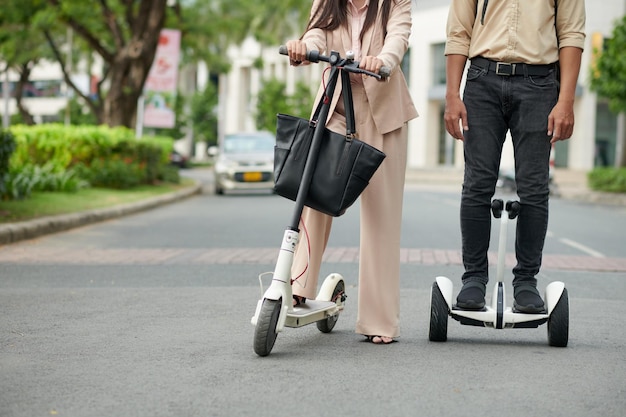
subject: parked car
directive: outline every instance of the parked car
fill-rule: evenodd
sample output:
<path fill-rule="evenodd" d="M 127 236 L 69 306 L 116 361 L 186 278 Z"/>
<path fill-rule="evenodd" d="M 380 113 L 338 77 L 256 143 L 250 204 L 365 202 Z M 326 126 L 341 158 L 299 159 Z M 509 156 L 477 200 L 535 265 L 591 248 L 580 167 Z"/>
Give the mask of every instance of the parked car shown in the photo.
<path fill-rule="evenodd" d="M 219 146 L 213 146 L 208 149 L 208 154 L 216 158 L 214 166 L 215 180 L 215 194 L 222 194 L 226 191 L 235 190 L 258 190 L 262 189 L 273 190 L 274 184 L 273 167 L 275 138 L 270 132 L 254 132 L 252 133 L 240 133 L 225 135 Z"/>
<path fill-rule="evenodd" d="M 177 151 L 173 149 L 170 153 L 169 157 L 169 161 L 171 165 L 176 166 L 180 168 L 186 168 L 188 163 L 188 158 Z"/>

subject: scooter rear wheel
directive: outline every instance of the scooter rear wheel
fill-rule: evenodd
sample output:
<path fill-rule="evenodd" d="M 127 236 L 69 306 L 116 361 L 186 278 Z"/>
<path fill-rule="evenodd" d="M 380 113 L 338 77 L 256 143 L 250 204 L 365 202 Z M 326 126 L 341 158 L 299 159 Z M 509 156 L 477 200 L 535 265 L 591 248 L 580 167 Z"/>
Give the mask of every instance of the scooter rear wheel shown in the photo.
<path fill-rule="evenodd" d="M 549 345 L 556 347 L 566 347 L 568 343 L 569 315 L 569 306 L 567 289 L 564 289 L 559 300 L 550 314 L 547 324 Z"/>
<path fill-rule="evenodd" d="M 282 299 L 276 300 L 264 299 L 258 318 L 254 335 L 254 351 L 260 356 L 268 356 L 274 345 L 277 335 L 276 328 L 282 304 Z"/>
<path fill-rule="evenodd" d="M 449 313 L 448 306 L 436 281 L 432 286 L 431 291 L 431 305 L 429 335 L 429 340 L 437 342 L 445 342 L 447 339 L 448 315 Z"/>
<path fill-rule="evenodd" d="M 339 317 L 339 313 L 338 313 L 316 322 L 317 327 L 321 332 L 326 333 L 331 332 L 337 322 Z M 336 285 L 333 291 L 331 300 L 336 301 L 338 305 L 344 302 L 345 298 L 345 285 L 343 280 L 339 280 Z"/>

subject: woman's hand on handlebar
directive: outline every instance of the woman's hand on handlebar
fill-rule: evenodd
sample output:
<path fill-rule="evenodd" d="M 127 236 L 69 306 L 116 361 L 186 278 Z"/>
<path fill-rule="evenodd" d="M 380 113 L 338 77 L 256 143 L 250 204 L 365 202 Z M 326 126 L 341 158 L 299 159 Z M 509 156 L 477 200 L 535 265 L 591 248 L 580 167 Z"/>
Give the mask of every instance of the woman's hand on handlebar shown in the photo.
<path fill-rule="evenodd" d="M 365 56 L 360 60 L 359 64 L 359 68 L 377 74 L 379 74 L 381 68 L 384 64 L 383 61 L 374 56 Z"/>
<path fill-rule="evenodd" d="M 307 62 L 307 49 L 306 45 L 303 41 L 299 40 L 289 40 L 286 44 L 290 61 L 291 66 L 297 66 L 303 63 Z"/>

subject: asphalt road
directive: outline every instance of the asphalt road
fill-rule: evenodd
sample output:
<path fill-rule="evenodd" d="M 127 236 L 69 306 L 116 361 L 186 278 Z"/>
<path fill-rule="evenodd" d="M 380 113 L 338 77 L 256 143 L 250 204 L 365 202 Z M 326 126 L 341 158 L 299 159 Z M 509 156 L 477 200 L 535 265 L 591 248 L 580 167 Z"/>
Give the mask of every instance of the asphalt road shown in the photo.
<path fill-rule="evenodd" d="M 407 189 L 403 246 L 401 306 L 401 338 L 390 346 L 375 346 L 355 334 L 357 270 L 354 253 L 358 238 L 358 208 L 336 221 L 322 274 L 338 271 L 346 278 L 348 299 L 345 309 L 331 334 L 321 334 L 314 325 L 283 331 L 269 357 L 259 358 L 252 349 L 254 327 L 249 323 L 261 293 L 257 275 L 272 270 L 291 204 L 271 195 L 241 195 L 218 197 L 206 193 L 152 210 L 14 244 L 0 247 L 0 416 L 349 416 L 469 416 L 623 416 L 626 405 L 626 333 L 620 319 L 626 316 L 626 249 L 623 244 L 625 208 L 561 201 L 553 202 L 553 213 L 540 286 L 554 280 L 565 281 L 570 295 L 570 336 L 568 348 L 548 347 L 546 326 L 535 329 L 492 330 L 449 323 L 447 343 L 428 342 L 429 289 L 437 274 L 457 279 L 463 271 L 458 261 L 457 193 L 446 190 Z"/>

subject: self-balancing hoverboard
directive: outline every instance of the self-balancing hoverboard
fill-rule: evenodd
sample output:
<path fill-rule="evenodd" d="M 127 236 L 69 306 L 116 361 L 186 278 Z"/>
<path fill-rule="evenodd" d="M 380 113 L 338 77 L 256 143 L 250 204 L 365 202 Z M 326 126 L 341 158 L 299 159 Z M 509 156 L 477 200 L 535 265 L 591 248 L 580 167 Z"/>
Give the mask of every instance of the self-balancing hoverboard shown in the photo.
<path fill-rule="evenodd" d="M 286 327 L 300 327 L 316 322 L 319 330 L 327 334 L 333 329 L 345 304 L 345 284 L 342 276 L 334 272 L 325 278 L 316 298 L 298 306 L 293 306 L 291 270 L 295 249 L 299 239 L 299 223 L 309 189 L 317 157 L 316 151 L 320 145 L 337 79 L 336 72 L 341 71 L 364 74 L 378 78 L 389 75 L 389 70 L 383 66 L 379 75 L 358 68 L 358 63 L 350 56 L 343 58 L 336 52 L 331 52 L 330 56 L 321 55 L 316 51 L 308 51 L 307 60 L 314 63 L 321 61 L 330 63 L 331 71 L 325 93 L 327 98 L 322 106 L 311 144 L 310 150 L 295 202 L 295 207 L 291 221 L 285 231 L 270 286 L 264 291 L 261 282 L 262 297 L 257 303 L 257 307 L 251 322 L 255 325 L 254 342 L 254 351 L 261 356 L 269 356 L 278 334 Z M 287 48 L 282 45 L 279 52 L 287 56 Z"/>
<path fill-rule="evenodd" d="M 536 328 L 540 325 L 547 323 L 549 346 L 563 347 L 567 346 L 568 340 L 569 314 L 568 292 L 563 283 L 556 281 L 549 284 L 545 291 L 545 312 L 540 314 L 530 314 L 518 312 L 505 305 L 505 288 L 503 284 L 503 277 L 505 265 L 507 226 L 508 221 L 516 218 L 519 213 L 520 205 L 519 201 L 508 201 L 505 208 L 502 200 L 494 199 L 491 207 L 494 218 L 500 218 L 500 228 L 497 271 L 497 281 L 494 286 L 492 295 L 491 306 L 487 306 L 479 311 L 463 310 L 452 304 L 453 290 L 452 282 L 447 277 L 437 276 L 431 290 L 429 340 L 442 342 L 447 340 L 448 315 L 464 325 L 482 326 L 496 329 L 515 328 Z M 502 215 L 503 208 L 508 215 Z"/>

